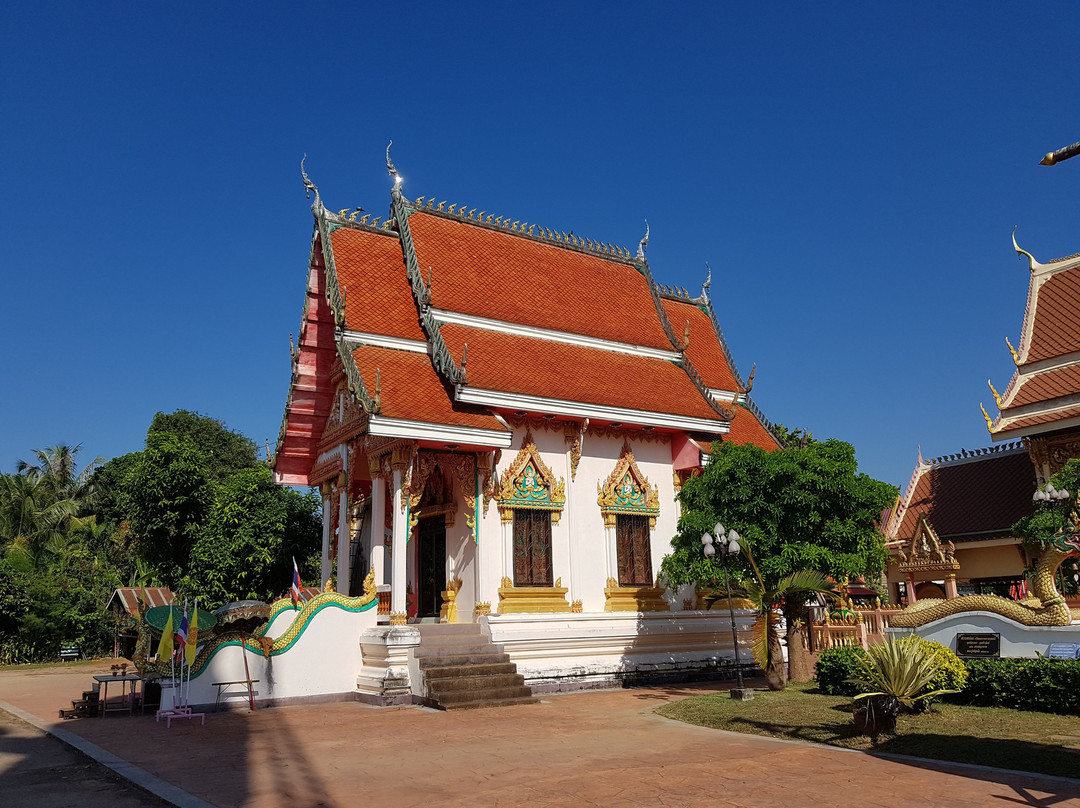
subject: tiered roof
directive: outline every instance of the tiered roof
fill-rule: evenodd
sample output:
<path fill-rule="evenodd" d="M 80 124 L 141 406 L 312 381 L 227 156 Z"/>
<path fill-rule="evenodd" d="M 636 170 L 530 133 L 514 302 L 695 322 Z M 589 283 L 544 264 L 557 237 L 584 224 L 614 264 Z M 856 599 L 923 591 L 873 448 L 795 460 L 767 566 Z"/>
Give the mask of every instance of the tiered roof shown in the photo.
<path fill-rule="evenodd" d="M 1026 309 L 1019 343 L 1013 354 L 1016 370 L 1003 395 L 995 396 L 1000 411 L 998 417 L 987 423 L 995 440 L 1007 440 L 1080 425 L 1080 254 L 1042 264 L 1016 244 L 1017 253 L 1027 256 L 1031 273 Z"/>
<path fill-rule="evenodd" d="M 329 413 L 333 385 L 323 383 L 314 399 L 316 374 L 328 378 L 333 360 L 364 412 L 368 434 L 419 439 L 465 447 L 507 447 L 511 434 L 497 413 L 530 413 L 609 424 L 689 432 L 752 442 L 769 449 L 779 446 L 770 425 L 751 400 L 726 346 L 705 287 L 699 297 L 656 285 L 644 255 L 645 238 L 635 258 L 629 250 L 470 210 L 404 198 L 396 176 L 390 214 L 384 223 L 326 210 L 313 183 L 304 181 L 315 197 L 315 221 L 308 304 L 294 360 L 294 375 L 275 462 L 279 481 L 296 483 L 318 459 L 319 432 Z"/>
<path fill-rule="evenodd" d="M 1036 474 L 1027 450 L 1020 442 L 946 456 L 927 461 L 919 460 L 904 495 L 885 518 L 883 531 L 889 540 L 910 540 L 916 533 L 920 518 L 925 516 L 940 539 L 960 542 L 1008 537 L 1015 522 L 1033 511 L 1032 496 L 1036 488 Z"/>

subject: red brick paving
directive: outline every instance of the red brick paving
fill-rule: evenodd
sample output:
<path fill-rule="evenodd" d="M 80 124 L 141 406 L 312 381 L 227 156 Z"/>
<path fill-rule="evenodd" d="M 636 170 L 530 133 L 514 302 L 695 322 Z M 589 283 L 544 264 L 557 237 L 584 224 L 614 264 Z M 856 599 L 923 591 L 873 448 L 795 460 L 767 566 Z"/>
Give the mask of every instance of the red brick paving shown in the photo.
<path fill-rule="evenodd" d="M 542 704 L 448 713 L 411 708 L 388 710 L 347 702 L 221 713 L 208 716 L 206 726 L 177 721 L 170 730 L 150 717 L 113 716 L 62 722 L 62 727 L 204 800 L 221 807 L 286 808 L 377 806 L 676 806 L 896 806 L 1080 806 L 1080 782 L 886 758 L 722 732 L 672 722 L 652 714 L 658 704 L 713 688 L 689 685 L 548 696 Z M 84 665 L 76 670 L 0 671 L 0 699 L 54 724 L 59 706 L 86 687 L 96 669 Z"/>

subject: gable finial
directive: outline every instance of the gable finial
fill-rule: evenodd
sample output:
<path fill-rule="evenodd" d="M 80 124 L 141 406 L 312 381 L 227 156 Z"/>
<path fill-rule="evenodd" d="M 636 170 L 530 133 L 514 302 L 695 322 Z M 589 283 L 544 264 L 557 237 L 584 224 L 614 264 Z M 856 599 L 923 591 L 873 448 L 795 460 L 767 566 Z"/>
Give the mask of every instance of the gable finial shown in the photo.
<path fill-rule="evenodd" d="M 400 175 L 390 157 L 390 149 L 393 142 L 391 138 L 388 144 L 386 151 L 386 164 L 388 175 L 394 178 L 394 185 L 391 192 L 400 196 L 400 187 L 404 178 Z"/>
<path fill-rule="evenodd" d="M 1014 229 L 1012 233 L 1012 240 L 1014 248 L 1018 255 L 1025 255 L 1029 260 L 1029 269 L 1034 271 L 1036 263 L 1038 263 L 1030 253 L 1024 250 L 1019 246 L 1015 237 L 1015 233 L 1018 226 L 1014 226 Z"/>
<path fill-rule="evenodd" d="M 702 286 L 702 290 L 701 294 L 704 299 L 709 300 L 709 291 L 711 287 L 711 267 L 708 261 L 706 261 L 707 273 L 707 277 Z"/>
<path fill-rule="evenodd" d="M 315 196 L 315 202 L 313 203 L 312 210 L 315 211 L 322 209 L 323 207 L 317 186 L 313 182 L 307 174 L 305 168 L 306 152 L 301 160 L 301 171 L 303 184 L 306 190 L 306 198 L 310 199 L 313 192 Z"/>
<path fill-rule="evenodd" d="M 646 226 L 646 233 L 639 243 L 637 254 L 637 258 L 641 260 L 645 260 L 645 251 L 648 245 L 649 237 L 649 226 L 646 218 L 645 222 Z"/>
<path fill-rule="evenodd" d="M 1002 397 L 994 387 L 991 380 L 989 378 L 987 382 L 999 410 L 999 412 L 1002 408 Z"/>

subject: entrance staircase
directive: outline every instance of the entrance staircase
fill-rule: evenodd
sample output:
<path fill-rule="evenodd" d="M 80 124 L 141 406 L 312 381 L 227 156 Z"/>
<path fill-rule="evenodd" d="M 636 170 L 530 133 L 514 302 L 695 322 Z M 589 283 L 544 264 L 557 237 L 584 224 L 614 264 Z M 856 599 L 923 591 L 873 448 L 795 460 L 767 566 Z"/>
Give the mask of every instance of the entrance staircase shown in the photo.
<path fill-rule="evenodd" d="M 70 719 L 84 717 L 95 717 L 99 715 L 101 707 L 99 689 L 101 684 L 94 682 L 90 691 L 82 691 L 82 699 L 72 700 L 72 709 L 60 708 L 58 716 L 62 719 Z"/>
<path fill-rule="evenodd" d="M 418 624 L 422 642 L 413 650 L 423 681 L 423 694 L 443 710 L 463 709 L 534 703 L 538 701 L 532 692 L 500 646 L 493 644 L 477 624 Z"/>

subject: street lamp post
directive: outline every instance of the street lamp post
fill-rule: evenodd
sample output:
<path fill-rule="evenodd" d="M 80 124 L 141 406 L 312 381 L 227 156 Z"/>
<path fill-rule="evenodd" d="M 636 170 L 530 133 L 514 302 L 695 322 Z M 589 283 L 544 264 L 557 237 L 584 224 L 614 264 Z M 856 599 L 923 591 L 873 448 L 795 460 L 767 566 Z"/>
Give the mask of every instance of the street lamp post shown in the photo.
<path fill-rule="evenodd" d="M 717 523 L 712 534 L 705 532 L 702 536 L 703 552 L 706 558 L 713 558 L 719 549 L 721 564 L 728 596 L 729 610 L 736 661 L 737 688 L 730 690 L 731 698 L 744 701 L 753 700 L 755 691 L 744 686 L 739 649 L 739 644 L 727 567 L 727 556 L 737 556 L 741 550 L 738 534 L 733 528 L 725 534 L 722 523 Z"/>

